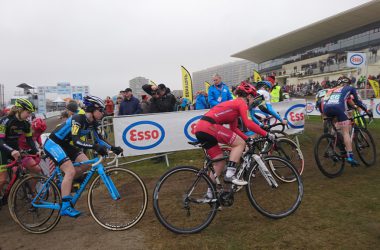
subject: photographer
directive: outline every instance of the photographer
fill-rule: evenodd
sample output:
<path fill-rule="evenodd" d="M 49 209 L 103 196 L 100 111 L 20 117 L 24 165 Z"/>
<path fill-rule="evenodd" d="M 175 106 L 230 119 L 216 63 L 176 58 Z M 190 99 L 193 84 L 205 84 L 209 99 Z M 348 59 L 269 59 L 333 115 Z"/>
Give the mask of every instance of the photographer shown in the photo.
<path fill-rule="evenodd" d="M 171 112 L 174 111 L 174 107 L 176 102 L 176 99 L 173 94 L 170 93 L 170 89 L 168 88 L 163 84 L 159 84 L 158 86 L 146 84 L 142 86 L 142 88 L 145 92 L 151 96 L 149 108 L 149 113 Z"/>

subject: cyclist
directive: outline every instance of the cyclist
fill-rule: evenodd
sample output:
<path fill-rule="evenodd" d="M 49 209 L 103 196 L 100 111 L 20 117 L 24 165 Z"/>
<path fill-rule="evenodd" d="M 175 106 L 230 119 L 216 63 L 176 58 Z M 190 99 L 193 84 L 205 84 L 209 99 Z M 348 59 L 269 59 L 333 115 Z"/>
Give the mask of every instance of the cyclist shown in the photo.
<path fill-rule="evenodd" d="M 248 117 L 248 107 L 254 100 L 255 89 L 249 84 L 245 83 L 241 83 L 237 88 L 235 92 L 237 96 L 236 99 L 221 103 L 210 109 L 200 120 L 196 125 L 195 134 L 199 142 L 203 144 L 208 155 L 213 159 L 222 157 L 223 155 L 222 151 L 218 144 L 219 142 L 230 145 L 232 147 L 227 165 L 227 171 L 225 177 L 225 182 L 231 182 L 237 185 L 246 185 L 248 182 L 236 178 L 235 174 L 237 165 L 246 146 L 245 141 L 251 139 L 238 129 L 238 118 L 241 117 L 243 124 L 251 130 L 263 136 L 267 136 L 272 139 L 275 137 L 263 130 Z M 224 160 L 214 163 L 216 175 L 220 175 L 224 168 Z M 211 190 L 207 190 L 207 197 L 211 195 Z M 223 124 L 229 124 L 230 129 L 223 126 Z M 210 174 L 211 179 L 215 181 L 214 176 Z"/>
<path fill-rule="evenodd" d="M 339 78 L 337 82 L 338 86 L 327 93 L 324 98 L 324 103 L 323 112 L 325 116 L 330 117 L 336 117 L 337 119 L 336 128 L 342 130 L 343 138 L 347 153 L 347 161 L 353 166 L 358 165 L 358 163 L 353 157 L 352 144 L 350 136 L 351 126 L 351 121 L 349 120 L 348 109 L 348 104 L 351 95 L 353 96 L 354 108 L 359 107 L 363 109 L 367 114 L 371 116 L 371 112 L 367 108 L 364 103 L 361 102 L 356 91 L 354 87 L 350 86 L 351 80 L 347 77 L 344 76 Z"/>
<path fill-rule="evenodd" d="M 111 149 L 116 154 L 120 154 L 123 150 L 119 147 L 115 147 L 104 141 L 102 137 L 98 134 L 97 129 L 98 125 L 97 121 L 103 117 L 105 109 L 105 105 L 102 99 L 91 95 L 84 97 L 85 114 L 76 114 L 67 119 L 66 122 L 57 127 L 50 135 L 44 145 L 44 149 L 47 155 L 54 161 L 56 165 L 60 167 L 65 174 L 61 185 L 62 203 L 60 214 L 64 216 L 76 217 L 80 215 L 81 212 L 73 208 L 70 202 L 72 198 L 71 193 L 72 182 L 75 176 L 81 175 L 81 174 L 90 167 L 86 166 L 74 168 L 73 163 L 74 161 L 78 162 L 87 161 L 88 158 L 80 149 L 93 149 L 100 155 L 107 155 L 107 149 Z M 96 143 L 92 144 L 83 141 L 80 137 L 88 134 L 93 132 Z M 70 145 L 70 141 L 74 141 L 74 145 Z"/>
<path fill-rule="evenodd" d="M 19 98 L 15 100 L 15 104 L 11 109 L 8 115 L 0 119 L 0 148 L 1 154 L 0 161 L 0 193 L 7 181 L 7 170 L 3 168 L 11 158 L 17 160 L 20 158 L 19 145 L 18 141 L 21 135 L 25 133 L 27 144 L 30 146 L 32 154 L 37 154 L 38 150 L 32 138 L 32 132 L 30 123 L 27 120 L 35 110 L 35 106 L 28 100 L 23 98 Z"/>
<path fill-rule="evenodd" d="M 261 127 L 265 127 L 265 125 L 260 122 L 257 118 L 257 115 L 258 111 L 261 111 L 276 118 L 278 120 L 283 124 L 286 125 L 287 123 L 286 119 L 282 119 L 280 115 L 274 110 L 272 105 L 271 102 L 271 93 L 270 95 L 269 91 L 271 88 L 271 82 L 267 81 L 261 81 L 257 83 L 257 94 L 262 96 L 262 102 L 257 103 L 251 108 L 250 113 L 251 117 L 255 123 L 259 125 Z M 256 100 L 260 100 L 257 97 Z"/>

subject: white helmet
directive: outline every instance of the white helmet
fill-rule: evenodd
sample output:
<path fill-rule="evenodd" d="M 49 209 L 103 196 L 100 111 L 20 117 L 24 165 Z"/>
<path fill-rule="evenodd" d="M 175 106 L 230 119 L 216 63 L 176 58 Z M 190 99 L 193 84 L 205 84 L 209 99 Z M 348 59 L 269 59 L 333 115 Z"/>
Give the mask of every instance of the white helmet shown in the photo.
<path fill-rule="evenodd" d="M 100 98 L 95 96 L 89 95 L 88 95 L 83 98 L 83 103 L 85 106 L 85 111 L 90 112 L 94 111 L 96 109 L 105 109 L 105 105 L 104 101 Z"/>

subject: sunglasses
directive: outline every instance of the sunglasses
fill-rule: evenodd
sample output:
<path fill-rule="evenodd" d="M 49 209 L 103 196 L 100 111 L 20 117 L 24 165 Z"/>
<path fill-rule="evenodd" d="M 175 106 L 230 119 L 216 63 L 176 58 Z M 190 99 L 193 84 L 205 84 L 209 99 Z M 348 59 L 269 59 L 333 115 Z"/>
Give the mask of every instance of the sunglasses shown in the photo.
<path fill-rule="evenodd" d="M 104 113 L 105 109 L 104 111 L 104 108 L 97 108 L 97 109 L 99 112 Z"/>

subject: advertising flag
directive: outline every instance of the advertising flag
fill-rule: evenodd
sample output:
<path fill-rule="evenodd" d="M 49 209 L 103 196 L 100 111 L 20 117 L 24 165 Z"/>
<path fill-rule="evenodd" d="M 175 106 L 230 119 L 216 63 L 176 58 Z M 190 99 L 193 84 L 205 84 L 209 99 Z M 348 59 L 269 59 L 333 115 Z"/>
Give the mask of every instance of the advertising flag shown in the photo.
<path fill-rule="evenodd" d="M 353 52 L 347 52 L 347 66 L 350 67 L 361 67 L 365 66 L 366 62 L 366 55 L 365 53 Z"/>
<path fill-rule="evenodd" d="M 193 102 L 193 98 L 192 81 L 191 76 L 187 70 L 182 66 L 181 65 L 182 76 L 183 92 L 183 96 L 191 101 L 191 103 Z"/>
<path fill-rule="evenodd" d="M 260 74 L 255 70 L 253 72 L 253 81 L 257 83 L 258 82 L 262 81 Z"/>
<path fill-rule="evenodd" d="M 211 85 L 209 85 L 211 84 L 207 81 L 204 82 L 205 88 L 205 92 L 208 93 L 208 90 Z"/>
<path fill-rule="evenodd" d="M 379 84 L 377 81 L 368 79 L 368 80 L 372 87 L 375 93 L 375 97 L 378 98 L 380 97 L 380 93 Z"/>

